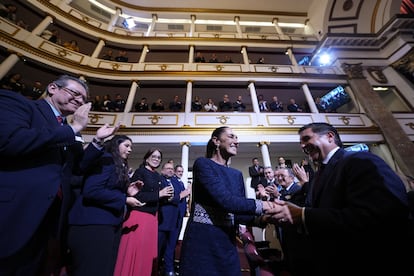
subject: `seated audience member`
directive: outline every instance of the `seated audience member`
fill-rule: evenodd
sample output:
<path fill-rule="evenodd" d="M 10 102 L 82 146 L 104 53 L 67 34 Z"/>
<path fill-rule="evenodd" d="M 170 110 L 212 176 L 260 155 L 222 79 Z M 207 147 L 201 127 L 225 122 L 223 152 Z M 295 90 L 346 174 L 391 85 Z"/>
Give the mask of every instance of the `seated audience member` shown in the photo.
<path fill-rule="evenodd" d="M 205 59 L 203 55 L 202 56 L 201 52 L 197 52 L 195 58 L 194 57 L 194 62 L 203 63 L 205 63 Z"/>
<path fill-rule="evenodd" d="M 1 82 L 1 88 L 4 89 L 9 90 L 20 93 L 23 93 L 25 86 L 23 82 L 22 81 L 22 75 L 19 73 L 12 73 L 2 79 Z"/>
<path fill-rule="evenodd" d="M 113 60 L 113 51 L 110 49 L 108 49 L 102 56 L 101 58 L 105 60 L 109 60 L 109 61 Z"/>
<path fill-rule="evenodd" d="M 42 96 L 45 91 L 42 87 L 42 86 L 41 82 L 37 81 L 35 81 L 31 87 L 26 87 L 23 90 L 22 94 L 28 98 L 33 100 L 37 100 L 38 99 Z"/>
<path fill-rule="evenodd" d="M 225 58 L 226 59 L 222 62 L 225 63 L 233 63 L 232 59 L 231 58 L 231 57 L 226 55 Z"/>
<path fill-rule="evenodd" d="M 49 37 L 48 41 L 53 42 L 51 43 L 61 44 L 61 41 L 59 37 L 59 31 L 57 29 L 53 29 L 51 32 L 51 36 Z"/>
<path fill-rule="evenodd" d="M 287 108 L 289 111 L 290 112 L 303 112 L 303 108 L 296 103 L 295 99 L 291 98 L 290 100 L 290 104 L 287 107 Z"/>
<path fill-rule="evenodd" d="M 110 95 L 108 94 L 104 96 L 103 103 L 103 111 L 113 112 L 115 109 L 113 101 L 111 99 Z"/>
<path fill-rule="evenodd" d="M 104 106 L 103 108 L 103 101 L 102 101 L 100 96 L 98 95 L 97 94 L 94 98 L 93 103 L 92 101 L 92 106 L 91 110 L 94 111 L 98 111 L 98 112 L 103 110 Z"/>
<path fill-rule="evenodd" d="M 134 107 L 136 112 L 145 112 L 149 111 L 149 106 L 147 102 L 147 98 L 146 97 L 142 97 L 140 101 L 136 103 Z"/>
<path fill-rule="evenodd" d="M 265 62 L 264 57 L 260 57 L 258 61 L 256 62 L 259 64 L 264 64 Z"/>
<path fill-rule="evenodd" d="M 219 108 L 215 105 L 213 100 L 211 99 L 213 98 L 208 98 L 208 101 L 204 106 L 205 111 L 210 112 L 216 112 L 218 109 Z"/>
<path fill-rule="evenodd" d="M 242 97 L 240 94 L 237 98 L 236 102 L 233 103 L 233 107 L 234 111 L 241 112 L 245 111 L 246 107 L 247 106 L 243 103 L 242 98 Z"/>
<path fill-rule="evenodd" d="M 273 96 L 272 101 L 271 103 L 270 101 L 269 108 L 271 112 L 283 112 L 283 103 L 280 101 L 279 101 L 277 96 Z"/>
<path fill-rule="evenodd" d="M 177 95 L 175 95 L 173 99 L 174 100 L 169 103 L 169 110 L 173 112 L 180 112 L 182 109 L 182 103 L 183 102 L 179 101 L 179 96 Z"/>
<path fill-rule="evenodd" d="M 263 112 L 269 111 L 269 106 L 266 100 L 264 100 L 264 97 L 261 93 L 259 96 L 258 94 L 258 99 L 259 109 L 262 113 Z"/>
<path fill-rule="evenodd" d="M 214 52 L 211 56 L 210 60 L 209 58 L 209 63 L 219 63 L 219 61 L 216 54 Z"/>
<path fill-rule="evenodd" d="M 160 98 L 159 98 L 152 104 L 151 109 L 151 111 L 154 112 L 158 112 L 165 111 L 165 106 L 162 99 Z"/>
<path fill-rule="evenodd" d="M 125 108 L 126 102 L 122 97 L 121 94 L 117 93 L 115 97 L 114 104 L 114 108 L 115 112 L 123 112 Z"/>
<path fill-rule="evenodd" d="M 17 19 L 16 14 L 17 10 L 17 6 L 13 4 L 0 4 L 0 17 L 6 18 L 7 19 L 15 23 L 16 23 Z"/>
<path fill-rule="evenodd" d="M 203 107 L 201 99 L 200 100 L 199 96 L 195 96 L 191 106 L 192 106 L 192 111 L 201 111 Z"/>
<path fill-rule="evenodd" d="M 128 62 L 127 52 L 125 50 L 121 50 L 120 52 L 119 50 L 119 53 L 117 57 L 115 57 L 115 61 L 120 62 Z"/>
<path fill-rule="evenodd" d="M 63 46 L 67 49 L 77 52 L 80 52 L 80 48 L 78 46 L 78 42 L 75 40 L 70 40 L 72 41 L 68 41 L 63 44 Z"/>
<path fill-rule="evenodd" d="M 223 96 L 223 100 L 219 102 L 219 111 L 222 112 L 228 112 L 233 110 L 233 106 L 231 102 L 230 101 L 228 94 L 226 94 Z"/>

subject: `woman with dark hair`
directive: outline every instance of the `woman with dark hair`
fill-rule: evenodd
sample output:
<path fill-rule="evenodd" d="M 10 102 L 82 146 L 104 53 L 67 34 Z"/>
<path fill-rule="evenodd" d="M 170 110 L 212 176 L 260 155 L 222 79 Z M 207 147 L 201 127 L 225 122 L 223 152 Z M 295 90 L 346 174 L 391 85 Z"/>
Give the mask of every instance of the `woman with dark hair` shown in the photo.
<path fill-rule="evenodd" d="M 156 148 L 151 148 L 144 156 L 143 161 L 139 168 L 133 174 L 130 181 L 142 181 L 143 185 L 139 192 L 134 195 L 136 199 L 146 205 L 140 206 L 132 207 L 126 220 L 123 225 L 122 233 L 114 275 L 125 276 L 144 276 L 157 275 L 158 233 L 158 219 L 157 215 L 159 204 L 159 199 L 163 197 L 168 197 L 172 196 L 174 192 L 170 185 L 160 190 L 161 176 L 156 170 L 160 165 L 162 160 L 162 151 Z"/>
<path fill-rule="evenodd" d="M 114 268 L 121 234 L 121 227 L 127 205 L 132 206 L 137 206 L 141 203 L 135 198 L 127 195 L 129 184 L 127 159 L 132 150 L 132 142 L 130 138 L 124 135 L 116 135 L 110 140 L 105 142 L 105 152 L 95 163 L 91 165 L 85 175 L 82 190 L 80 195 L 75 202 L 69 214 L 69 220 L 68 243 L 72 258 L 73 270 L 71 275 L 113 275 Z"/>
<path fill-rule="evenodd" d="M 180 266 L 180 276 L 221 275 L 241 275 L 241 268 L 236 246 L 237 224 L 259 225 L 264 223 L 265 216 L 259 218 L 265 211 L 272 208 L 274 203 L 269 201 L 264 201 L 246 198 L 243 177 L 241 172 L 229 167 L 230 158 L 237 155 L 238 145 L 238 138 L 229 127 L 220 127 L 214 130 L 207 145 L 206 156 L 197 158 L 193 167 L 193 196 L 190 216 L 182 243 Z"/>

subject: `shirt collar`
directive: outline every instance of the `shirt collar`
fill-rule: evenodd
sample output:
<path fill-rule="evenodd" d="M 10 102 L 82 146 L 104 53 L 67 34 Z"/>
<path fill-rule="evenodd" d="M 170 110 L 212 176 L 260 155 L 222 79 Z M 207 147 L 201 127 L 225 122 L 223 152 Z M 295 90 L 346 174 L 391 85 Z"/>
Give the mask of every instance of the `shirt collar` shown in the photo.
<path fill-rule="evenodd" d="M 329 152 L 327 156 L 322 162 L 322 163 L 326 165 L 332 157 L 337 151 L 338 149 L 339 151 L 339 146 L 336 147 Z"/>

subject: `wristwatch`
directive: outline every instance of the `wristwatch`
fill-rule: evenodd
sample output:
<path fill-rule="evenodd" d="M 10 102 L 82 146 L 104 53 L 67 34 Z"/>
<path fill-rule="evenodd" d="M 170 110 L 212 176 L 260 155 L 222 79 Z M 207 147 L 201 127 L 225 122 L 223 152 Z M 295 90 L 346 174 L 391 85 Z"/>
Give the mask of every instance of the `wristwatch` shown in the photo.
<path fill-rule="evenodd" d="M 101 147 L 103 147 L 104 141 L 102 140 L 98 140 L 95 136 L 92 141 L 92 143 L 93 143 Z"/>

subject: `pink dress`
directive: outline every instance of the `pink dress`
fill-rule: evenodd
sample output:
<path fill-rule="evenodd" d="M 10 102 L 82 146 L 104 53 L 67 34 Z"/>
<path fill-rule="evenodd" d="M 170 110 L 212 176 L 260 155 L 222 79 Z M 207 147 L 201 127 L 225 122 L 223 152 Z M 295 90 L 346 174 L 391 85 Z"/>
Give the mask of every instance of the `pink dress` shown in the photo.
<path fill-rule="evenodd" d="M 157 258 L 158 222 L 157 215 L 155 215 L 135 210 L 132 210 L 128 219 L 124 222 L 123 227 L 121 241 L 119 247 L 117 260 L 114 273 L 114 276 L 146 276 L 157 275 Z"/>

